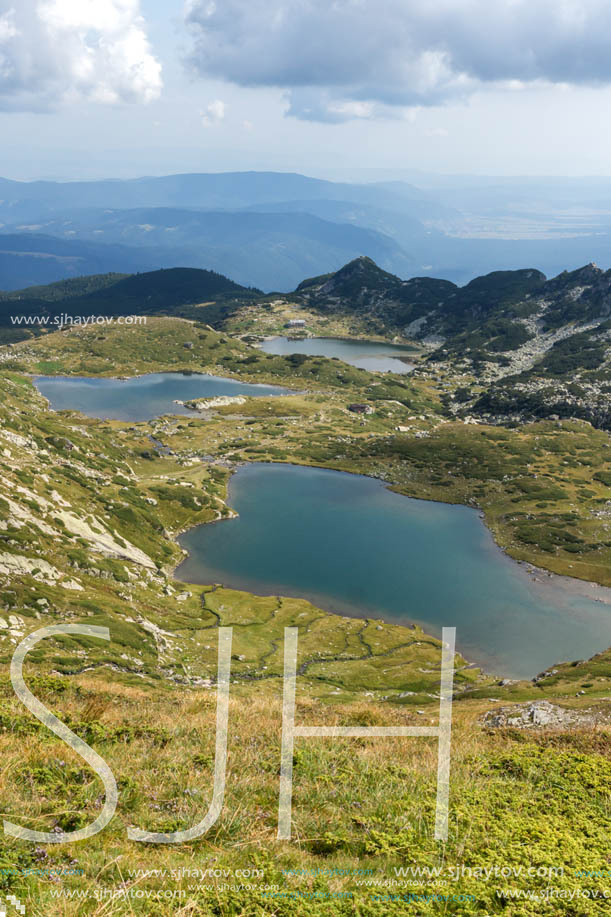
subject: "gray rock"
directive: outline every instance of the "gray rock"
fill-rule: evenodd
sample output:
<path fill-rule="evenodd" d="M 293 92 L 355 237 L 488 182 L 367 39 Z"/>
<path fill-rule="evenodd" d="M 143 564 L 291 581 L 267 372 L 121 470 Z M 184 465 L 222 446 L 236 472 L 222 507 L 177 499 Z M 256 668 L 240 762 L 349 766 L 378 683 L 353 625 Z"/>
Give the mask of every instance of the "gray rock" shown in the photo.
<path fill-rule="evenodd" d="M 489 711 L 482 718 L 483 725 L 492 728 L 560 728 L 592 726 L 598 723 L 606 723 L 611 722 L 611 708 L 606 710 L 571 710 L 560 707 L 544 700 L 529 703 L 499 708 Z"/>

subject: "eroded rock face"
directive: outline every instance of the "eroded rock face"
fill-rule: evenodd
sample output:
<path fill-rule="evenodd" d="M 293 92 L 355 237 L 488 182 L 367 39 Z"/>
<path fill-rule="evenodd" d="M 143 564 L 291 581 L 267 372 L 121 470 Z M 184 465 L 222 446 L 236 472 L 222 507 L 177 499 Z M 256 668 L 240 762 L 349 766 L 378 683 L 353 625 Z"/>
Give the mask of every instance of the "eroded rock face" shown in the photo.
<path fill-rule="evenodd" d="M 493 728 L 518 728 L 522 729 L 535 728 L 564 728 L 590 726 L 611 722 L 611 707 L 606 710 L 568 710 L 544 700 L 529 703 L 497 708 L 486 713 L 482 719 L 483 725 Z"/>
<path fill-rule="evenodd" d="M 110 557 L 114 557 L 130 561 L 151 569 L 155 567 L 154 561 L 144 552 L 123 538 L 124 544 L 119 544 L 113 536 L 97 521 L 90 523 L 70 512 L 63 510 L 56 512 L 57 517 L 61 519 L 69 532 L 88 541 L 92 550 Z"/>

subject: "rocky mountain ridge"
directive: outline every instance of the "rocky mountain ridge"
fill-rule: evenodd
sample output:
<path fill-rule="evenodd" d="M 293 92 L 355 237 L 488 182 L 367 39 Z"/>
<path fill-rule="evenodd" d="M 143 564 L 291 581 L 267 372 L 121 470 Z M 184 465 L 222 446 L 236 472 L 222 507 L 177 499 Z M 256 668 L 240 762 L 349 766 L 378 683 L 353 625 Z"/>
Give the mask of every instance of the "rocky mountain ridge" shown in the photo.
<path fill-rule="evenodd" d="M 490 419 L 520 420 L 538 416 L 578 417 L 608 429 L 611 420 L 609 405 L 611 390 L 611 271 L 602 271 L 594 263 L 548 280 L 541 272 L 531 269 L 488 274 L 460 288 L 448 281 L 420 278 L 404 281 L 379 269 L 370 259 L 360 257 L 335 273 L 303 282 L 295 292 L 308 308 L 331 314 L 351 311 L 363 314 L 374 331 L 397 334 L 420 342 L 429 353 L 420 372 L 461 373 L 477 383 L 463 388 L 451 406 L 454 413 L 476 412 Z"/>

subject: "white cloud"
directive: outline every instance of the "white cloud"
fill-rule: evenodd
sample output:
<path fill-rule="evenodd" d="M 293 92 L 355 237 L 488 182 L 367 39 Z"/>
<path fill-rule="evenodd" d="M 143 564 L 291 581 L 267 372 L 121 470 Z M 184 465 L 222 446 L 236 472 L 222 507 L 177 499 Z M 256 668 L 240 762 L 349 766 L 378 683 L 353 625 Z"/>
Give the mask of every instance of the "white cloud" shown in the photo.
<path fill-rule="evenodd" d="M 333 121 L 384 115 L 408 107 L 439 104 L 488 86 L 514 91 L 521 87 L 545 84 L 602 85 L 611 83 L 611 4 L 606 0 L 222 0 L 187 0 L 184 13 L 194 41 L 191 63 L 200 73 L 245 86 L 272 86 L 289 90 L 289 114 L 305 119 Z"/>
<path fill-rule="evenodd" d="M 203 126 L 210 127 L 224 120 L 226 107 L 224 102 L 221 100 L 213 100 L 207 107 L 205 111 L 201 112 Z"/>
<path fill-rule="evenodd" d="M 343 119 L 346 118 L 364 119 L 371 118 L 374 106 L 371 102 L 355 101 L 344 101 L 342 102 L 333 102 L 328 104 L 328 112 L 332 115 L 337 115 Z"/>
<path fill-rule="evenodd" d="M 14 20 L 15 18 L 14 10 L 10 9 L 0 17 L 0 44 L 5 43 L 10 39 L 17 35 L 17 31 Z"/>
<path fill-rule="evenodd" d="M 158 97 L 161 90 L 161 66 L 151 50 L 139 8 L 139 0 L 0 0 L 0 110 L 45 110 L 65 101 L 87 100 L 104 103 L 129 102 L 148 102 Z"/>

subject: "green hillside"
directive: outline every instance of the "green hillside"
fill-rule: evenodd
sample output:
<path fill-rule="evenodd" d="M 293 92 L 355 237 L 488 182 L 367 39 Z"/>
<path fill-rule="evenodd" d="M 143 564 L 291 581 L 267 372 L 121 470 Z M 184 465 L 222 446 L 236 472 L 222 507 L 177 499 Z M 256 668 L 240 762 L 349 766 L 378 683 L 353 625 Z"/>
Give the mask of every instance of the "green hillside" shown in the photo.
<path fill-rule="evenodd" d="M 60 316 L 64 313 L 74 316 L 112 316 L 162 312 L 170 315 L 184 306 L 212 300 L 222 300 L 230 296 L 251 295 L 256 292 L 247 289 L 216 272 L 189 268 L 171 268 L 131 275 L 110 274 L 77 278 L 42 287 L 34 287 L 20 291 L 0 294 L 0 323 L 12 326 L 11 316 L 15 314 Z"/>
<path fill-rule="evenodd" d="M 9 301 L 35 301 L 56 302 L 91 294 L 114 284 L 130 275 L 121 273 L 111 272 L 105 274 L 84 276 L 64 279 L 53 283 L 41 286 L 32 286 L 24 289 L 12 291 L 0 291 L 0 302 Z"/>

